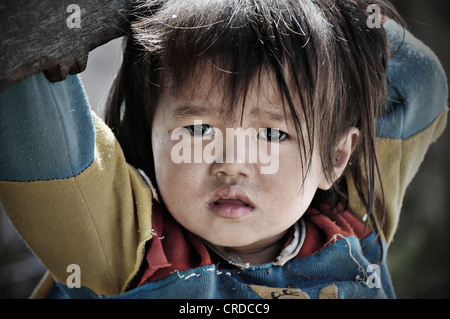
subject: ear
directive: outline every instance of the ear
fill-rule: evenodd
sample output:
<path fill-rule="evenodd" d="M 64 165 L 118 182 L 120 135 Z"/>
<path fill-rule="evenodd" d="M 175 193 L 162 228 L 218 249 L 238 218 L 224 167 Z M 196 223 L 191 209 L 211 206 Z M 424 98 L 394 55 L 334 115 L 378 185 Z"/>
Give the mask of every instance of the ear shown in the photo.
<path fill-rule="evenodd" d="M 351 127 L 344 133 L 333 155 L 333 163 L 334 175 L 333 180 L 329 180 L 324 176 L 321 182 L 318 187 L 323 190 L 327 190 L 331 188 L 335 181 L 342 175 L 346 168 L 350 158 L 355 149 L 357 145 L 360 133 L 359 129 L 355 127 Z"/>

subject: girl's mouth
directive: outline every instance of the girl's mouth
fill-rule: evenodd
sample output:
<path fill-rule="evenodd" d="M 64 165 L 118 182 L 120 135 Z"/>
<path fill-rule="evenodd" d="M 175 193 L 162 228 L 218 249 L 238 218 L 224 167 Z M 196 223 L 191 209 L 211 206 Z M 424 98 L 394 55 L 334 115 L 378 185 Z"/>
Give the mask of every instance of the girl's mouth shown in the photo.
<path fill-rule="evenodd" d="M 241 200 L 235 197 L 223 197 L 214 203 L 217 205 L 229 205 L 233 204 L 237 205 L 248 206 L 248 204 Z"/>
<path fill-rule="evenodd" d="M 243 191 L 236 187 L 232 186 L 227 186 L 218 190 L 213 196 L 212 199 L 208 205 L 209 210 L 219 217 L 227 219 L 238 219 L 243 217 L 247 215 L 253 211 L 254 207 Z"/>

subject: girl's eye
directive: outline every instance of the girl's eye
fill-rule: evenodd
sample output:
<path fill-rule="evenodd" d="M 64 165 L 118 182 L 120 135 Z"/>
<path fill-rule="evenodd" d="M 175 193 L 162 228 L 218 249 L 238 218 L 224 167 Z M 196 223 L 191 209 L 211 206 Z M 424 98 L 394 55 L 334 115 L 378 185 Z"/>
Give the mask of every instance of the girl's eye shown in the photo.
<path fill-rule="evenodd" d="M 271 128 L 264 128 L 259 130 L 258 137 L 266 140 L 270 142 L 279 142 L 289 136 L 284 132 L 277 129 Z"/>
<path fill-rule="evenodd" d="M 183 127 L 187 129 L 188 129 L 191 134 L 195 136 L 213 135 L 215 132 L 214 128 L 211 126 L 206 124 L 203 124 L 199 125 L 194 125 Z"/>

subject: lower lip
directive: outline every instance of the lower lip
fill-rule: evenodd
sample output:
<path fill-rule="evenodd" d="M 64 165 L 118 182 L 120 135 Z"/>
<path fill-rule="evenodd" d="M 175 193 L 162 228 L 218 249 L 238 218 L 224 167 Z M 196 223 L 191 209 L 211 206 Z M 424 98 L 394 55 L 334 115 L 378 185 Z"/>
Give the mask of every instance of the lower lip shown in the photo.
<path fill-rule="evenodd" d="M 217 216 L 227 219 L 238 219 L 243 217 L 249 214 L 253 211 L 254 208 L 252 206 L 248 206 L 236 204 L 211 204 L 210 206 L 209 204 L 209 209 Z"/>

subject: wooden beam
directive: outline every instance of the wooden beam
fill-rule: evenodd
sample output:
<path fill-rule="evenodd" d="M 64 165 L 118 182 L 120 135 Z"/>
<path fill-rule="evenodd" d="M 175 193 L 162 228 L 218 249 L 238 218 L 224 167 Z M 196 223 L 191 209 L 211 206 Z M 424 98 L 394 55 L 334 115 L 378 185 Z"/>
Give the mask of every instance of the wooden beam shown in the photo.
<path fill-rule="evenodd" d="M 83 71 L 86 67 L 89 52 L 99 46 L 126 34 L 129 27 L 127 19 L 129 13 L 130 3 L 134 0 L 1 0 L 0 5 L 0 92 L 26 78 L 40 72 L 44 72 L 49 80 L 53 82 L 65 79 L 68 74 L 75 74 Z"/>

